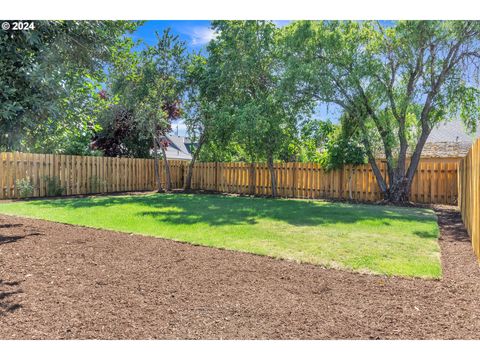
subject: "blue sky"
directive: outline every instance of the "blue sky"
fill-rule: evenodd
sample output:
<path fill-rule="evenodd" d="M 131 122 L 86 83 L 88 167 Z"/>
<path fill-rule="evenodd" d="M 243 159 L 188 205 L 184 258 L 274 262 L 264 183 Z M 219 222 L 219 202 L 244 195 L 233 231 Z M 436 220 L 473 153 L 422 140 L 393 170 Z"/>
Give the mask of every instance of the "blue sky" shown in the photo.
<path fill-rule="evenodd" d="M 180 39 L 186 43 L 188 53 L 189 52 L 205 51 L 206 46 L 210 40 L 214 37 L 214 32 L 210 29 L 210 20 L 186 20 L 182 21 L 176 20 L 156 20 L 154 21 L 147 21 L 132 34 L 132 37 L 134 41 L 141 40 L 148 45 L 153 45 L 157 43 L 155 32 L 162 33 L 166 28 L 170 28 L 173 34 L 178 35 Z M 172 127 L 175 134 L 178 130 L 178 135 L 182 136 L 186 136 L 186 128 L 182 120 L 173 122 Z M 140 48 L 144 47 L 140 44 Z"/>
<path fill-rule="evenodd" d="M 210 26 L 210 20 L 155 20 L 146 22 L 131 35 L 135 41 L 140 40 L 149 45 L 154 45 L 156 41 L 155 31 L 161 34 L 164 29 L 168 28 L 182 40 L 186 42 L 187 52 L 200 51 L 204 52 L 207 44 L 215 35 Z M 328 109 L 326 106 L 319 106 L 316 112 L 316 116 L 322 119 L 332 118 L 333 121 L 337 116 L 333 108 Z M 187 135 L 185 126 L 181 120 L 173 123 L 173 129 L 175 134 L 178 128 L 178 135 L 183 136 Z M 290 20 L 273 20 L 276 25 L 280 27 L 284 26 L 291 22 Z"/>
<path fill-rule="evenodd" d="M 209 41 L 214 38 L 215 35 L 211 28 L 211 20 L 155 20 L 155 21 L 146 21 L 131 37 L 135 40 L 142 40 L 149 45 L 154 45 L 156 41 L 155 31 L 162 33 L 164 29 L 171 28 L 172 32 L 180 37 L 181 40 L 185 41 L 188 51 L 198 51 L 205 48 Z M 291 20 L 274 20 L 275 24 L 280 27 L 284 26 L 291 22 Z"/>
<path fill-rule="evenodd" d="M 140 27 L 137 30 L 131 37 L 135 40 L 142 40 L 149 45 L 154 45 L 156 42 L 155 32 L 162 33 L 164 29 L 171 28 L 172 32 L 180 37 L 181 40 L 185 41 L 188 51 L 198 51 L 205 47 L 214 36 L 214 32 L 210 29 L 210 20 L 187 20 L 183 21 L 173 20 L 160 20 L 156 21 L 148 21 Z"/>

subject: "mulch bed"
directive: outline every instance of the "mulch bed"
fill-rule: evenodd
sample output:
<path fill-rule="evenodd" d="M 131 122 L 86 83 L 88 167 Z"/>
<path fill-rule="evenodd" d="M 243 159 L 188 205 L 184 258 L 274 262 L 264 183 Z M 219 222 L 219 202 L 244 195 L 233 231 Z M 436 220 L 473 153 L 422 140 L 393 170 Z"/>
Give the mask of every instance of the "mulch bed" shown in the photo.
<path fill-rule="evenodd" d="M 0 339 L 7 339 L 226 339 L 358 339 L 423 339 L 480 338 L 480 271 L 458 213 L 453 207 L 436 207 L 441 228 L 442 261 L 444 276 L 441 281 L 367 275 L 278 260 L 254 255 L 197 246 L 160 239 L 78 227 L 43 221 L 0 215 Z"/>

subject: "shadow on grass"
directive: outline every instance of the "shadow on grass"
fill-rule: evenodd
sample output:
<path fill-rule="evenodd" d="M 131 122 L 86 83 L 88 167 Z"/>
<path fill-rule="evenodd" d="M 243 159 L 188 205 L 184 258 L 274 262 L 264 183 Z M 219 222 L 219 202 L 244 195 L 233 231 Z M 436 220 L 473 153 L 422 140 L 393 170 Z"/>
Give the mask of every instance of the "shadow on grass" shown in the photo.
<path fill-rule="evenodd" d="M 438 238 L 437 237 L 437 233 L 433 231 L 413 231 L 412 233 L 421 238 L 434 239 Z"/>
<path fill-rule="evenodd" d="M 307 201 L 295 200 L 236 197 L 216 195 L 180 194 L 157 194 L 142 196 L 123 196 L 79 198 L 54 200 L 36 200 L 29 202 L 29 205 L 48 208 L 83 209 L 104 208 L 108 215 L 108 207 L 133 205 L 141 207 L 136 215 L 152 217 L 161 222 L 166 222 L 174 224 L 187 224 L 206 223 L 213 226 L 244 224 L 256 224 L 261 218 L 281 221 L 296 226 L 312 226 L 326 224 L 345 224 L 368 220 L 374 221 L 381 225 L 390 226 L 390 220 L 411 221 L 432 220 L 432 212 L 422 208 L 399 208 L 387 206 L 351 204 L 334 202 Z"/>

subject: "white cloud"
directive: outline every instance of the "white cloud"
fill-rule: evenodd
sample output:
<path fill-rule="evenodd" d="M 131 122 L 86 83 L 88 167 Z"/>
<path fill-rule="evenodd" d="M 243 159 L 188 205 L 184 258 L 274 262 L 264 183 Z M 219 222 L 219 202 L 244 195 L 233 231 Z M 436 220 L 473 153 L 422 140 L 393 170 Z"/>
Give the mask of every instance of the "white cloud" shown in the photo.
<path fill-rule="evenodd" d="M 217 33 L 212 29 L 209 27 L 205 26 L 203 27 L 194 27 L 190 29 L 189 28 L 188 34 L 191 38 L 191 44 L 194 46 L 207 44 L 209 41 L 215 39 L 217 35 Z"/>

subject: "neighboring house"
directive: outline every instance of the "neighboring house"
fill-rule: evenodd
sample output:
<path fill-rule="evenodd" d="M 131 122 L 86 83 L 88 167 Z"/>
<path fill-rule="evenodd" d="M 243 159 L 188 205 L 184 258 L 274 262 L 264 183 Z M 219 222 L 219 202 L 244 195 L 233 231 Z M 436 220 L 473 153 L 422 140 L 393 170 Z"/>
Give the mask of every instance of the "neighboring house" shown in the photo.
<path fill-rule="evenodd" d="M 192 153 L 195 143 L 191 142 L 189 138 L 175 135 L 166 135 L 165 138 L 169 144 L 166 150 L 167 159 L 172 160 L 186 160 L 190 161 L 192 158 Z"/>
<path fill-rule="evenodd" d="M 476 138 L 480 137 L 480 128 L 475 134 L 470 134 L 466 129 L 465 125 L 459 120 L 452 121 L 441 123 L 433 128 L 426 142 L 422 151 L 421 158 L 425 159 L 432 158 L 456 159 L 466 156 Z M 385 159 L 385 156 L 381 150 L 377 155 L 377 158 L 381 159 Z M 414 149 L 409 148 L 408 154 L 411 155 Z"/>
<path fill-rule="evenodd" d="M 429 136 L 422 152 L 422 158 L 457 158 L 466 156 L 473 143 L 476 138 L 480 137 L 480 128 L 475 134 L 470 134 L 466 129 L 465 125 L 459 120 L 455 120 L 449 122 L 438 124 L 431 132 Z"/>

